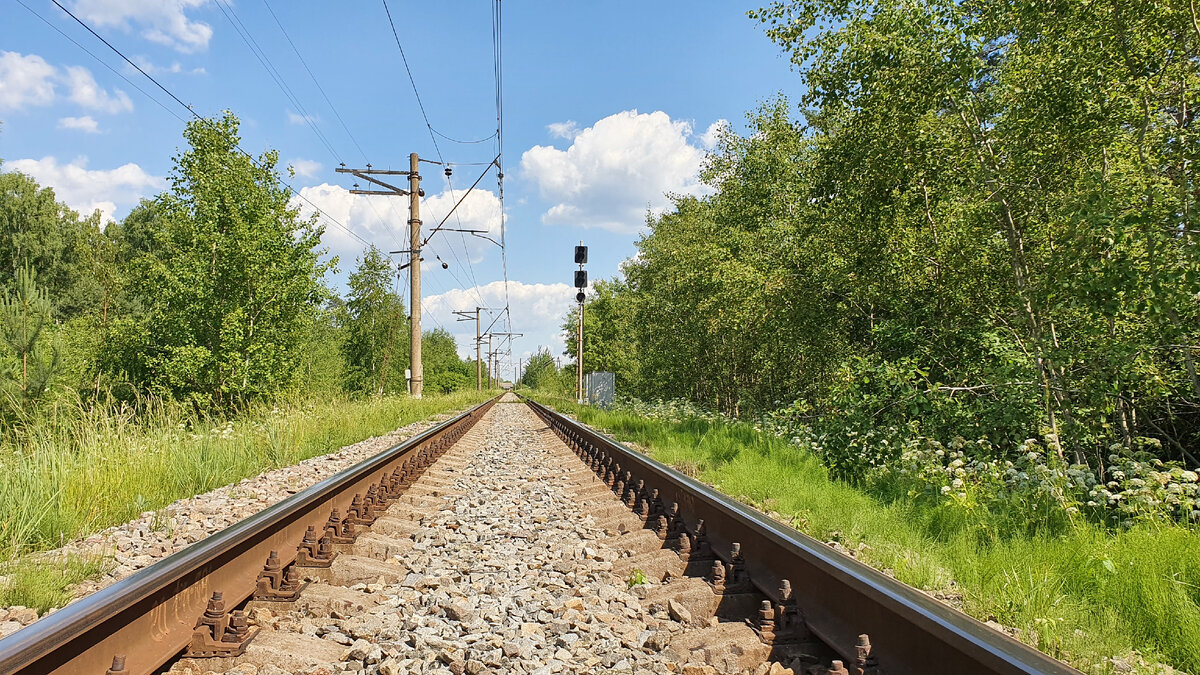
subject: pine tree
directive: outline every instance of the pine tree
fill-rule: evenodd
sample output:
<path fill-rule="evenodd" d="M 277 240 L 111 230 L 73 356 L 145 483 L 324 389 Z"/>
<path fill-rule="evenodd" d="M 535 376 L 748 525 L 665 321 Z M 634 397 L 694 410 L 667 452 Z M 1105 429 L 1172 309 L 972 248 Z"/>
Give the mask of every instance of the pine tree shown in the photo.
<path fill-rule="evenodd" d="M 17 271 L 14 287 L 0 302 L 0 335 L 6 352 L 13 357 L 13 364 L 0 373 L 0 389 L 11 406 L 24 412 L 47 392 L 61 365 L 61 347 L 56 338 L 50 342 L 48 354 L 43 334 L 49 325 L 53 309 L 47 292 L 37 286 L 33 270 L 25 266 Z"/>

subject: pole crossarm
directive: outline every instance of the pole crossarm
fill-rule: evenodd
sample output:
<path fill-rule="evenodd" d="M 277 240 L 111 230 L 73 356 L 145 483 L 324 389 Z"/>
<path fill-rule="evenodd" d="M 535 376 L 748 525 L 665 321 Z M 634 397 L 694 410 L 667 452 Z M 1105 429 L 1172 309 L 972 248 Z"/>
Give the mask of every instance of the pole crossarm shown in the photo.
<path fill-rule="evenodd" d="M 355 190 L 349 191 L 353 194 L 370 194 L 394 196 L 406 196 L 410 194 L 409 191 L 390 184 L 384 181 L 371 177 L 372 174 L 389 175 L 403 175 L 408 176 L 411 172 L 405 172 L 386 170 L 361 169 L 338 168 L 334 170 L 338 173 L 348 173 L 367 181 L 388 189 L 387 191 Z"/>
<path fill-rule="evenodd" d="M 420 187 L 419 158 L 418 153 L 410 153 L 410 169 L 406 171 L 373 168 L 368 163 L 365 169 L 348 168 L 343 165 L 335 169 L 336 173 L 349 174 L 386 189 L 382 190 L 361 190 L 356 182 L 350 194 L 385 196 L 408 196 L 410 201 L 409 234 L 410 250 L 393 252 L 392 254 L 408 253 L 409 261 L 397 267 L 397 272 L 411 267 L 409 304 L 410 314 L 410 394 L 415 398 L 422 398 L 423 378 L 421 316 L 421 275 L 420 270 L 422 241 L 420 237 L 420 199 L 425 193 Z M 406 176 L 410 182 L 407 190 L 373 177 L 377 175 L 388 176 Z"/>

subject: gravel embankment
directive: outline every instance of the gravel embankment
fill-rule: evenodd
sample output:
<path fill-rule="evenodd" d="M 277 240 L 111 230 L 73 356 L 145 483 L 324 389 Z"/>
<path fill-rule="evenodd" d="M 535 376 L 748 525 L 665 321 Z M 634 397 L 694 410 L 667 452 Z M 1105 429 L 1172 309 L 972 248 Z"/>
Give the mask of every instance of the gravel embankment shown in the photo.
<path fill-rule="evenodd" d="M 696 616 L 661 592 L 690 581 L 708 588 L 697 579 L 630 587 L 623 581 L 631 566 L 665 553 L 657 544 L 638 547 L 650 532 L 625 526 L 631 515 L 613 498 L 523 404 L 499 404 L 437 462 L 354 545 L 344 545 L 332 568 L 320 571 L 295 603 L 250 602 L 247 615 L 260 630 L 245 655 L 236 659 L 184 659 L 172 666 L 173 675 L 203 675 L 220 672 L 254 675 L 362 673 L 451 675 L 493 673 L 550 674 L 608 672 L 637 674 L 792 673 L 777 664 L 765 663 L 766 650 L 749 626 Z"/>
<path fill-rule="evenodd" d="M 174 502 L 161 510 L 143 513 L 137 520 L 109 528 L 56 549 L 35 554 L 40 559 L 53 559 L 71 556 L 101 557 L 112 562 L 112 568 L 100 578 L 82 583 L 73 591 L 75 600 L 108 586 L 143 568 L 264 509 L 295 493 L 372 456 L 432 426 L 451 415 L 440 415 L 342 448 L 335 452 L 306 460 L 296 465 L 270 471 L 206 493 Z M 0 608 L 0 637 L 10 634 L 40 618 L 34 609 L 22 607 Z"/>

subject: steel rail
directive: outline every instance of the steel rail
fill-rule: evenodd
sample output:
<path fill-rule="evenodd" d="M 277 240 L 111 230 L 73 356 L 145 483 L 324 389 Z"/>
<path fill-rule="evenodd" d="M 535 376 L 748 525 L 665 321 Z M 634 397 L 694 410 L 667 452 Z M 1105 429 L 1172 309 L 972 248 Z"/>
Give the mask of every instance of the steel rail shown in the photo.
<path fill-rule="evenodd" d="M 0 674 L 91 673 L 104 674 L 117 655 L 125 657 L 123 674 L 140 675 L 151 673 L 186 648 L 213 591 L 223 591 L 227 607 L 235 607 L 253 594 L 259 574 L 270 552 L 277 551 L 285 566 L 296 557 L 296 549 L 309 525 L 320 529 L 333 508 L 345 511 L 356 493 L 362 493 L 402 465 L 421 470 L 476 422 L 498 400 L 493 398 L 379 453 L 106 588 L 84 598 L 0 640 Z"/>
<path fill-rule="evenodd" d="M 579 454 L 597 466 L 613 460 L 649 488 L 657 489 L 664 504 L 676 503 L 688 529 L 702 519 L 713 550 L 723 560 L 734 542 L 740 543 L 747 570 L 756 589 L 774 602 L 781 601 L 779 590 L 782 580 L 789 580 L 807 628 L 849 663 L 855 663 L 859 636 L 869 634 L 870 654 L 878 660 L 879 671 L 892 675 L 1030 674 L 1079 675 L 1078 671 L 902 583 L 675 470 L 533 400 L 522 396 L 528 405 Z"/>

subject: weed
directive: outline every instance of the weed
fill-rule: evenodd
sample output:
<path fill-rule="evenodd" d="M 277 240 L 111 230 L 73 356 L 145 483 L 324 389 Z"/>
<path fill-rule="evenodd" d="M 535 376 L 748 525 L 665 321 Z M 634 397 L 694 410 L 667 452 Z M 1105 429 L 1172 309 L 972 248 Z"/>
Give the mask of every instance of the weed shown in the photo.
<path fill-rule="evenodd" d="M 65 606 L 72 598 L 72 589 L 78 583 L 98 576 L 111 569 L 111 561 L 101 558 L 83 558 L 73 557 L 57 560 L 36 560 L 31 557 L 0 566 L 5 580 L 0 586 L 0 607 L 23 606 L 35 609 L 41 614 L 52 608 Z"/>
<path fill-rule="evenodd" d="M 463 408 L 492 395 L 472 391 L 415 400 L 405 397 L 276 402 L 274 409 L 263 407 L 246 411 L 234 420 L 213 420 L 200 417 L 183 406 L 156 404 L 136 415 L 124 408 L 87 408 L 0 438 L 0 564 L 26 553 L 55 547 L 64 542 L 163 508 L 175 500 L 203 493 L 273 468 L 289 465 L 442 412 Z"/>
<path fill-rule="evenodd" d="M 715 416 L 650 419 L 640 412 L 604 411 L 557 399 L 540 399 L 592 426 L 607 430 L 621 440 L 639 443 L 656 460 L 695 472 L 698 478 L 727 493 L 780 514 L 781 520 L 822 541 L 836 539 L 854 550 L 861 561 L 892 572 L 899 581 L 956 600 L 963 610 L 981 620 L 997 619 L 1015 630 L 1020 638 L 1091 673 L 1113 673 L 1113 655 L 1138 655 L 1122 661 L 1122 672 L 1158 672 L 1155 661 L 1194 673 L 1200 669 L 1200 538 L 1188 526 L 1138 522 L 1117 531 L 1080 519 L 1066 521 L 1052 532 L 1001 526 L 1005 521 L 993 522 L 987 506 L 965 502 L 956 508 L 907 497 L 903 493 L 879 494 L 835 480 L 816 455 L 781 438 Z"/>
<path fill-rule="evenodd" d="M 630 589 L 636 586 L 643 585 L 648 583 L 648 579 L 644 572 L 640 569 L 635 568 L 631 571 L 627 580 L 627 584 Z"/>

